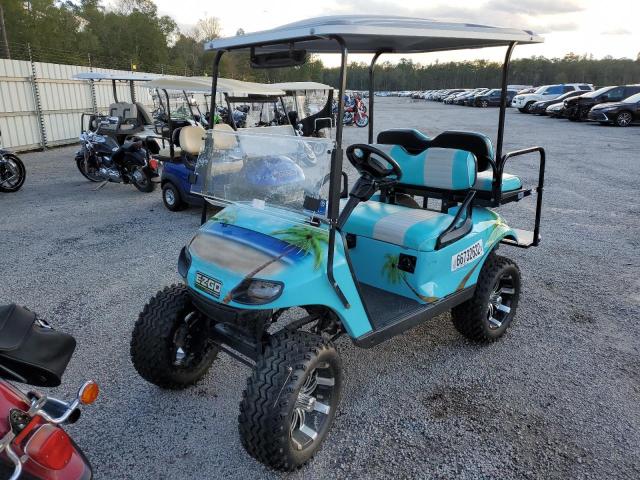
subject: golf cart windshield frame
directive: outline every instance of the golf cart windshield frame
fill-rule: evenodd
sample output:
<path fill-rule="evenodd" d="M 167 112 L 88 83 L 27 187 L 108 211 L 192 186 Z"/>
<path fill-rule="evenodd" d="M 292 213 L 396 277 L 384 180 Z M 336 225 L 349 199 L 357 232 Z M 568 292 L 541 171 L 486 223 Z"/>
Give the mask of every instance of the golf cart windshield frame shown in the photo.
<path fill-rule="evenodd" d="M 305 47 L 296 44 L 315 41 L 324 42 L 324 51 L 329 40 L 334 42 L 341 57 L 338 89 L 339 93 L 337 98 L 342 99 L 345 93 L 348 56 L 349 50 L 344 36 L 335 34 L 319 35 L 309 34 L 292 37 L 291 33 L 303 30 L 287 30 L 287 38 L 277 38 L 277 34 L 268 32 L 247 35 L 246 43 L 240 38 L 217 40 L 206 45 L 206 49 L 215 50 L 216 54 L 213 65 L 212 82 L 211 112 L 215 111 L 216 105 L 217 80 L 222 57 L 227 52 L 250 49 L 254 53 L 256 48 L 262 48 L 267 52 L 273 51 L 275 47 L 291 51 Z M 348 308 L 349 304 L 333 275 L 333 265 L 337 226 L 339 215 L 343 159 L 344 155 L 343 145 L 343 122 L 336 121 L 335 146 L 332 154 L 329 184 L 329 203 L 328 214 L 329 234 L 327 268 L 328 279 L 344 305 Z M 506 35 L 503 39 L 495 40 L 495 46 L 507 46 L 503 67 L 501 85 L 502 97 L 499 110 L 496 162 L 492 162 L 493 171 L 492 196 L 496 206 L 500 204 L 501 188 L 501 168 L 505 160 L 502 156 L 505 116 L 507 106 L 506 97 L 509 62 L 513 51 L 518 41 L 513 39 L 516 35 Z M 370 118 L 368 135 L 369 143 L 373 142 L 374 75 L 375 63 L 383 53 L 406 53 L 385 48 L 369 52 L 357 52 L 374 54 L 369 69 L 369 114 Z M 491 40 L 477 40 L 478 45 L 464 47 L 456 46 L 457 38 L 452 36 L 452 46 L 449 50 L 488 47 Z M 540 41 L 532 32 L 522 32 L 530 35 L 529 39 L 523 38 L 524 43 L 535 43 Z M 339 100 L 337 119 L 343 118 L 345 109 L 344 103 Z M 204 224 L 207 219 L 207 204 L 205 200 L 201 220 Z M 536 213 L 536 233 L 539 229 L 539 212 Z M 539 198 L 542 193 L 542 177 L 538 186 Z M 540 149 L 542 170 L 544 163 L 544 151 Z M 446 47 L 426 51 L 447 51 Z M 213 129 L 214 122 L 212 116 L 208 128 Z M 537 245 L 538 237 L 533 242 Z"/>

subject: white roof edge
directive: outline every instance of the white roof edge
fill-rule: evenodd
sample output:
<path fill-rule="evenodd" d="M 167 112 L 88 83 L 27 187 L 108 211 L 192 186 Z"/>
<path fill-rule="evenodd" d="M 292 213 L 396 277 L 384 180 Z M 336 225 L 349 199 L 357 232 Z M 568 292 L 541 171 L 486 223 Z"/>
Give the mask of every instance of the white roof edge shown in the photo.
<path fill-rule="evenodd" d="M 543 39 L 531 31 L 463 23 L 441 22 L 432 20 L 401 17 L 386 17 L 359 15 L 346 15 L 315 18 L 263 31 L 251 33 L 239 36 L 216 39 L 205 44 L 205 50 L 216 50 L 232 48 L 247 48 L 253 45 L 270 42 L 282 42 L 311 37 L 327 37 L 334 35 L 344 37 L 348 47 L 358 37 L 379 40 L 368 47 L 357 48 L 355 53 L 374 53 L 382 47 L 385 39 L 407 39 L 406 46 L 394 49 L 389 53 L 414 53 L 441 50 L 447 50 L 447 45 L 441 45 L 432 50 L 423 46 L 411 47 L 411 38 L 417 42 L 431 39 L 459 41 L 470 41 L 462 47 L 453 41 L 450 49 L 487 47 L 505 45 L 511 42 L 528 43 L 542 43 Z M 337 43 L 333 42 L 336 47 L 311 50 L 319 53 L 327 53 L 337 50 Z"/>
<path fill-rule="evenodd" d="M 81 72 L 73 75 L 71 79 L 80 80 L 97 80 L 95 81 L 104 80 L 131 81 L 151 81 L 160 77 L 159 75 L 131 72 L 110 73 L 104 72 Z"/>
<path fill-rule="evenodd" d="M 331 86 L 317 82 L 307 81 L 302 81 L 298 82 L 283 82 L 271 84 L 270 85 L 276 88 L 282 89 L 287 92 L 310 91 L 314 90 L 318 91 L 322 91 L 335 90 L 335 88 Z"/>

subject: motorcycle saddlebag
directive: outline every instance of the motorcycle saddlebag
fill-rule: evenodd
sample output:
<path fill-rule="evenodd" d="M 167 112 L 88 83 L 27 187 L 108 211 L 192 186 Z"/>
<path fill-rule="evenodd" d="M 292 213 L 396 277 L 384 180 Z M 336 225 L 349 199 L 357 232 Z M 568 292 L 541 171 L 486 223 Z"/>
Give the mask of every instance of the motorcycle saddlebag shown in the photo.
<path fill-rule="evenodd" d="M 54 387 L 60 385 L 62 376 L 75 349 L 76 341 L 72 336 L 55 330 L 45 322 L 37 318 L 34 313 L 22 307 L 12 304 L 10 305 L 0 305 L 0 377 L 41 387 Z"/>

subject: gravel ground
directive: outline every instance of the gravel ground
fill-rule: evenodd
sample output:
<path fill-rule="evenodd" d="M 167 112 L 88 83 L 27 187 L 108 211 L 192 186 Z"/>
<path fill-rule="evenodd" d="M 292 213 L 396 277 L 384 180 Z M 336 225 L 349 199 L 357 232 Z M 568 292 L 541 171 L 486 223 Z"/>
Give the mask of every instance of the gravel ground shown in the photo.
<path fill-rule="evenodd" d="M 446 314 L 371 350 L 358 349 L 345 338 L 337 343 L 344 362 L 346 382 L 341 407 L 325 446 L 305 469 L 283 477 L 294 479 L 355 478 L 640 478 L 640 285 L 639 281 L 640 207 L 637 199 L 640 128 L 615 128 L 532 117 L 510 110 L 507 115 L 506 150 L 542 144 L 548 153 L 542 246 L 528 250 L 502 248 L 502 254 L 517 260 L 523 273 L 524 290 L 515 323 L 504 338 L 489 346 L 472 345 L 455 332 Z M 70 431 L 95 465 L 96 478 L 280 478 L 244 453 L 237 434 L 238 405 L 249 370 L 222 354 L 209 375 L 196 387 L 180 392 L 165 392 L 141 380 L 129 361 L 129 341 L 133 323 L 147 299 L 161 287 L 180 280 L 175 270 L 178 252 L 199 225 L 199 210 L 171 213 L 163 207 L 159 192 L 143 195 L 131 187 L 111 184 L 100 190 L 79 175 L 72 160 L 74 147 L 23 155 L 29 179 L 20 193 L 0 195 L 2 258 L 0 269 L 0 303 L 15 301 L 30 306 L 60 328 L 74 333 L 79 344 L 62 386 L 50 393 L 69 397 L 86 377 L 98 379 L 103 396 Z M 497 109 L 484 110 L 389 98 L 378 100 L 376 127 L 416 127 L 432 135 L 447 129 L 470 129 L 496 136 Z M 531 201 L 504 207 L 502 211 L 515 226 L 531 226 L 534 206 Z M 536 168 L 522 160 L 514 160 L 508 171 L 533 181 Z M 348 127 L 345 136 L 349 142 L 365 141 L 366 131 Z"/>

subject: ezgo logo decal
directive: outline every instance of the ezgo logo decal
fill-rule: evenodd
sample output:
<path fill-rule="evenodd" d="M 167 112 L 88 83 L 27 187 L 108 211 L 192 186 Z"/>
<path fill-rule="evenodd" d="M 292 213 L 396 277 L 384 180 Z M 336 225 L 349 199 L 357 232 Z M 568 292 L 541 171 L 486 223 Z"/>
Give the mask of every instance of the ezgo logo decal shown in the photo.
<path fill-rule="evenodd" d="M 219 298 L 221 291 L 222 283 L 219 281 L 204 274 L 200 272 L 196 272 L 195 281 L 195 287 L 217 298 Z"/>
<path fill-rule="evenodd" d="M 483 244 L 482 240 L 478 241 L 466 249 L 458 253 L 453 255 L 451 259 L 451 271 L 455 271 L 463 267 L 469 263 L 480 257 L 484 254 Z"/>

